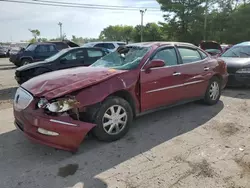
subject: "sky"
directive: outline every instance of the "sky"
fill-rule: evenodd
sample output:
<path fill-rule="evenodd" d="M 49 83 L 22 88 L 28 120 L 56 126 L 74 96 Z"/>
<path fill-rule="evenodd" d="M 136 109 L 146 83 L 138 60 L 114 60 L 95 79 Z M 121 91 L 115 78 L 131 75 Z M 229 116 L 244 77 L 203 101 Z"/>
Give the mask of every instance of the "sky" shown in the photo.
<path fill-rule="evenodd" d="M 60 33 L 58 22 L 63 22 L 63 34 L 64 32 L 69 40 L 73 35 L 80 37 L 94 38 L 98 37 L 102 29 L 110 25 L 130 25 L 134 26 L 140 24 L 141 20 L 139 11 L 127 11 L 105 10 L 99 10 L 76 8 L 55 7 L 36 5 L 20 4 L 0 1 L 0 42 L 17 42 L 21 40 L 28 40 L 32 38 L 32 36 L 28 29 L 38 29 L 41 33 L 41 37 L 50 38 L 48 39 L 59 37 Z M 117 6 L 149 7 L 156 7 L 160 11 L 147 11 L 144 17 L 144 24 L 152 22 L 164 21 L 163 14 L 160 10 L 160 6 L 156 0 L 80 0 L 53 0 L 56 1 L 61 1 L 73 3 L 97 4 Z M 26 2 L 31 0 L 22 0 Z"/>

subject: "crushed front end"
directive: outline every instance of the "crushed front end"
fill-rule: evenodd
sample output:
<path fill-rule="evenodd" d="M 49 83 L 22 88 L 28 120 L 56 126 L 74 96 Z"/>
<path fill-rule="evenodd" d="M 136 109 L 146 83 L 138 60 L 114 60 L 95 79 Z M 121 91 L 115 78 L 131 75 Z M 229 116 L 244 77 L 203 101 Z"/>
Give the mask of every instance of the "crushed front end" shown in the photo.
<path fill-rule="evenodd" d="M 77 107 L 78 103 L 74 98 L 70 97 L 66 97 L 52 100 L 48 101 L 44 98 L 36 98 L 30 93 L 26 90 L 21 87 L 17 91 L 14 100 L 14 111 L 15 123 L 16 127 L 24 133 L 28 138 L 41 144 L 44 144 L 56 148 L 70 151 L 75 152 L 78 148 L 84 138 L 87 134 L 95 125 L 91 123 L 80 121 Z"/>

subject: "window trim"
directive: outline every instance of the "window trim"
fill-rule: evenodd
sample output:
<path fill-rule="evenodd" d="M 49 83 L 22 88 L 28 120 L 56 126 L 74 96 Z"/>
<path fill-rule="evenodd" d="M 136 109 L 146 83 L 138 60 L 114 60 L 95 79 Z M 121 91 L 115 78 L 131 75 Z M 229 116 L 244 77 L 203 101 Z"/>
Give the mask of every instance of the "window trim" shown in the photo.
<path fill-rule="evenodd" d="M 187 46 L 176 46 L 178 53 L 180 57 L 181 65 L 186 65 L 200 63 L 208 58 L 208 55 L 207 58 L 203 59 L 202 59 L 201 55 L 198 50 L 199 50 L 199 48 L 195 48 Z M 187 49 L 196 50 L 200 56 L 201 60 L 192 62 L 190 63 L 183 63 L 183 62 L 180 52 L 178 48 L 186 48 Z"/>

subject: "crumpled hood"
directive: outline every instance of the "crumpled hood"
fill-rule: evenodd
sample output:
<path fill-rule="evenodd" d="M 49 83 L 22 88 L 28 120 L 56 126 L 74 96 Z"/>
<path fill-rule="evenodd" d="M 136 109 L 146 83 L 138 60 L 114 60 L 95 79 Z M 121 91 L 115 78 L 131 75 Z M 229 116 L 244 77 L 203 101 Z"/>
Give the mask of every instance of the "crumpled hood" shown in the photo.
<path fill-rule="evenodd" d="M 60 97 L 64 95 L 87 87 L 101 82 L 121 73 L 126 72 L 126 70 L 117 70 L 105 68 L 93 67 L 78 67 L 76 68 L 68 69 L 47 73 L 33 78 L 21 85 L 25 89 L 37 97 L 44 97 L 49 100 L 55 98 Z"/>
<path fill-rule="evenodd" d="M 221 51 L 222 51 L 222 49 L 219 43 L 212 41 L 202 41 L 200 44 L 201 49 L 205 50 L 210 49 L 217 49 Z"/>

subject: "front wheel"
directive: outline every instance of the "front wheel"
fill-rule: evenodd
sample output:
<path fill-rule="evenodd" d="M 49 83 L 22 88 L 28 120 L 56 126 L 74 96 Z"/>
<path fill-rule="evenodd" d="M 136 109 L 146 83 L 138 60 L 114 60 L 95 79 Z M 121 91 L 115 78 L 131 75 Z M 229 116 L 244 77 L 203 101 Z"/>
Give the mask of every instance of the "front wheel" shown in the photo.
<path fill-rule="evenodd" d="M 213 105 L 217 103 L 219 101 L 221 94 L 221 84 L 219 79 L 215 77 L 213 77 L 210 81 L 207 89 L 206 92 L 204 99 L 204 102 L 209 105 Z"/>
<path fill-rule="evenodd" d="M 94 119 L 96 126 L 93 130 L 94 135 L 100 140 L 105 141 L 113 141 L 117 140 L 121 138 L 128 132 L 130 124 L 131 124 L 133 119 L 133 115 L 131 107 L 129 103 L 125 100 L 121 98 L 117 97 L 111 97 L 107 99 L 106 99 L 96 114 L 95 113 Z"/>
<path fill-rule="evenodd" d="M 21 66 L 30 64 L 31 62 L 31 60 L 29 59 L 23 59 L 21 62 Z"/>

